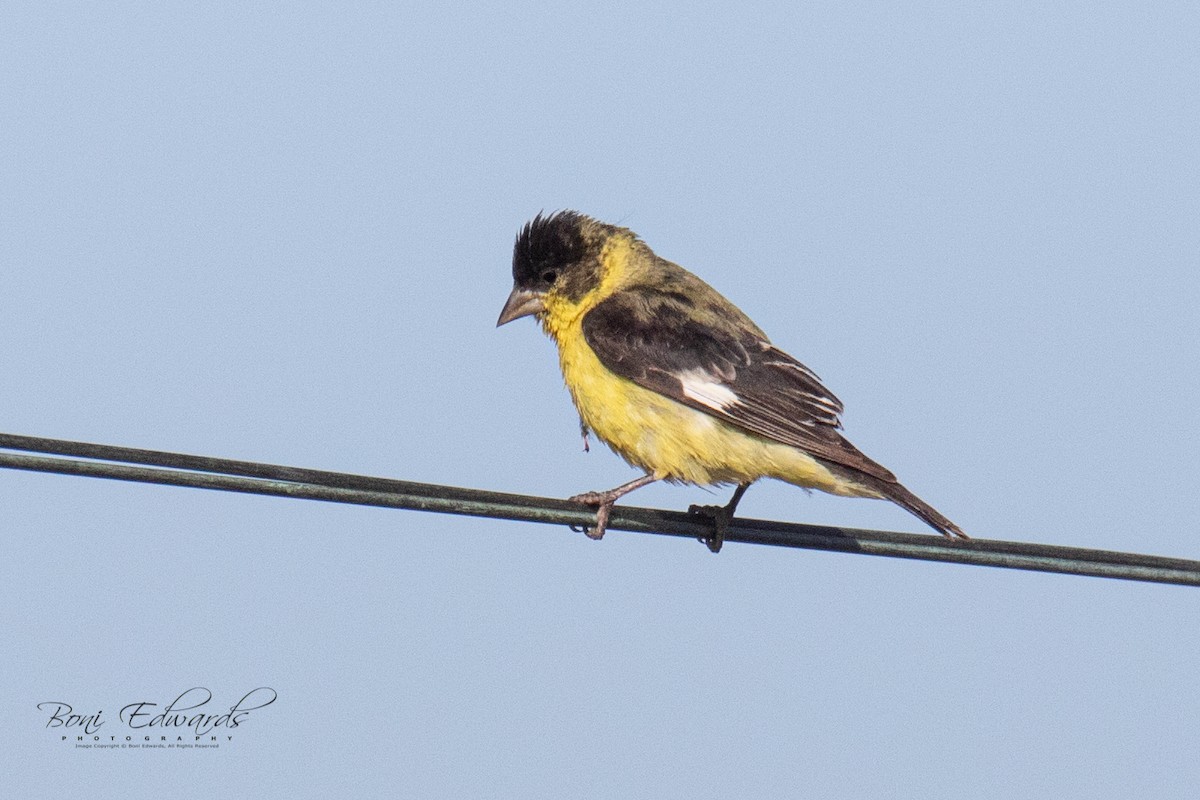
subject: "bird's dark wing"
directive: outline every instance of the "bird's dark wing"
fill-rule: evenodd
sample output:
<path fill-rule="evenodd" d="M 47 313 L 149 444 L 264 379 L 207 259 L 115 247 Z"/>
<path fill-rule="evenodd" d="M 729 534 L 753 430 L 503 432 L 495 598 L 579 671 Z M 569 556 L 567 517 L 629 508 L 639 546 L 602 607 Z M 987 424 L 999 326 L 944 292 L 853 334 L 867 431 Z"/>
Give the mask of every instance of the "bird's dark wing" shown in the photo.
<path fill-rule="evenodd" d="M 588 311 L 581 323 L 585 339 L 605 367 L 632 382 L 709 414 L 729 424 L 774 441 L 793 446 L 819 458 L 892 482 L 894 475 L 861 453 L 840 435 L 842 404 L 809 368 L 775 347 L 733 307 L 709 305 L 698 308 L 689 295 L 641 287 L 616 293 Z"/>

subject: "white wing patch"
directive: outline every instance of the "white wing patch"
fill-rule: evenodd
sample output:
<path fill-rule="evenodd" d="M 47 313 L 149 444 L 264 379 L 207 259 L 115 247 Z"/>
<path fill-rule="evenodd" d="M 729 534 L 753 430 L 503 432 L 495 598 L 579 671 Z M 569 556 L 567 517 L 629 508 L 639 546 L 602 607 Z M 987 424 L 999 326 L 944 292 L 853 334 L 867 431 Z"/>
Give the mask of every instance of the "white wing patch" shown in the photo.
<path fill-rule="evenodd" d="M 737 394 L 726 385 L 714 379 L 711 374 L 701 369 L 694 369 L 676 374 L 681 383 L 683 392 L 686 397 L 715 410 L 722 411 L 739 402 Z"/>

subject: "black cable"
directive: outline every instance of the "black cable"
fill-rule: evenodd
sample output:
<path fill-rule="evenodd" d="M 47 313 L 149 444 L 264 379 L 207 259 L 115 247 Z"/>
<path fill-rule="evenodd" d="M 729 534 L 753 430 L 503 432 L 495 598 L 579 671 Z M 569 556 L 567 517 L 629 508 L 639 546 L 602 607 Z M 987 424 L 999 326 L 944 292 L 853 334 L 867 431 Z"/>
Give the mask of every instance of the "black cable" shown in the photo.
<path fill-rule="evenodd" d="M 0 453 L 0 466 L 14 469 L 354 504 L 578 526 L 594 521 L 594 511 L 568 501 L 269 464 L 0 433 L 0 448 L 55 456 Z M 726 541 L 1134 580 L 1200 586 L 1200 561 L 1128 553 L 994 540 L 952 540 L 944 537 L 737 518 L 731 523 Z M 703 539 L 710 531 L 711 522 L 685 513 L 618 505 L 609 522 L 610 529 Z"/>

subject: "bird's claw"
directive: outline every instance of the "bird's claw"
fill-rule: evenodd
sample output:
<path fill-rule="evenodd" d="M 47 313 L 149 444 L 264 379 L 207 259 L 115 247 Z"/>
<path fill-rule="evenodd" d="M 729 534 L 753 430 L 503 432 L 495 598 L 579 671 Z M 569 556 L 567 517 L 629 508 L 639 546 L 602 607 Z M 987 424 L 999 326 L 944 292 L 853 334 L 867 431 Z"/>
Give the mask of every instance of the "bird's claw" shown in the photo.
<path fill-rule="evenodd" d="M 657 479 L 651 472 L 646 475 L 622 485 L 606 491 L 600 492 L 590 491 L 573 496 L 567 501 L 597 507 L 595 525 L 591 527 L 584 527 L 583 532 L 590 538 L 598 540 L 602 538 L 606 530 L 610 515 L 617 500 L 635 489 L 653 482 Z"/>
<path fill-rule="evenodd" d="M 714 553 L 720 552 L 733 516 L 729 508 L 725 506 L 709 505 L 691 505 L 687 513 L 708 517 L 713 523 L 713 531 L 709 536 L 697 538 L 702 542 Z"/>
<path fill-rule="evenodd" d="M 579 494 L 568 498 L 568 502 L 575 502 L 590 506 L 597 506 L 596 523 L 594 527 L 572 525 L 568 527 L 573 531 L 584 533 L 587 537 L 596 540 L 602 539 L 606 531 L 607 525 L 615 500 L 606 492 L 593 492 Z"/>

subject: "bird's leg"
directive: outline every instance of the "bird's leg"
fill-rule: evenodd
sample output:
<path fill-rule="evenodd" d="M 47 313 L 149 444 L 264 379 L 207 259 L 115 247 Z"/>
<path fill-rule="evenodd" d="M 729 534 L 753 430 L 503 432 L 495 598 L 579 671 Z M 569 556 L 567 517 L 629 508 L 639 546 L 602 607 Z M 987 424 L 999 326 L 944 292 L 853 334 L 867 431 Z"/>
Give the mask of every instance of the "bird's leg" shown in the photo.
<path fill-rule="evenodd" d="M 707 505 L 693 505 L 689 507 L 689 513 L 706 515 L 711 518 L 714 524 L 714 531 L 710 536 L 700 540 L 704 542 L 714 554 L 720 551 L 737 506 L 750 484 L 750 482 L 739 484 L 729 503 L 725 506 Z"/>
<path fill-rule="evenodd" d="M 595 526 L 591 528 L 584 527 L 583 531 L 589 538 L 600 540 L 604 535 L 613 506 L 617 500 L 626 494 L 657 480 L 654 475 L 649 473 L 644 476 L 612 489 L 601 492 L 587 492 L 570 497 L 568 502 L 576 502 L 591 506 L 598 506 Z"/>
<path fill-rule="evenodd" d="M 589 429 L 581 417 L 580 422 L 580 428 L 583 441 L 583 449 L 585 453 L 590 452 L 589 441 Z"/>

